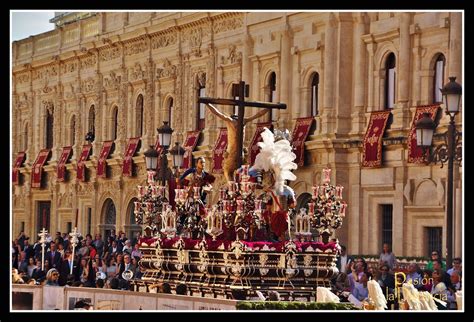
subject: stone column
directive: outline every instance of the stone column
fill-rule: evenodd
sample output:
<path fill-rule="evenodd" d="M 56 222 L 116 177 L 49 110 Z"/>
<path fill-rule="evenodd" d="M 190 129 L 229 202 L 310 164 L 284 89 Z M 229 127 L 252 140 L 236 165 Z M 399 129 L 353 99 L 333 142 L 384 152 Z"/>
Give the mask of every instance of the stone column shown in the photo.
<path fill-rule="evenodd" d="M 288 104 L 287 109 L 277 111 L 278 122 L 280 127 L 289 129 L 291 121 L 289 118 L 290 99 L 291 73 L 292 69 L 291 68 L 292 64 L 291 47 L 292 43 L 291 38 L 291 32 L 290 27 L 286 21 L 285 26 L 281 33 L 281 45 L 280 49 L 281 53 L 280 66 L 281 73 L 280 74 L 280 102 Z"/>
<path fill-rule="evenodd" d="M 458 12 L 451 12 L 450 15 L 449 45 L 449 51 L 447 76 L 445 74 L 445 78 L 453 76 L 456 77 L 456 82 L 462 85 L 462 13 Z"/>
<path fill-rule="evenodd" d="M 352 120 L 352 126 L 351 133 L 358 134 L 364 132 L 365 122 L 366 94 L 365 82 L 367 78 L 367 71 L 366 46 L 362 38 L 362 37 L 366 32 L 366 13 L 357 13 L 355 17 L 354 46 L 354 63 L 355 67 L 354 84 L 354 107 L 351 114 Z"/>
<path fill-rule="evenodd" d="M 374 59 L 375 45 L 372 41 L 371 41 L 370 40 L 367 44 L 368 57 L 368 61 L 366 69 L 368 73 L 368 78 L 367 101 L 367 112 L 370 112 L 375 111 L 375 100 L 374 93 L 376 84 L 375 83 Z"/>
<path fill-rule="evenodd" d="M 395 187 L 393 207 L 393 219 L 392 226 L 393 224 L 392 234 L 393 238 L 392 247 L 394 253 L 398 256 L 407 256 L 406 249 L 404 243 L 406 238 L 405 234 L 404 223 L 405 205 L 405 201 L 403 193 L 405 184 L 404 179 L 406 171 L 403 167 L 397 167 L 395 174 Z"/>
<path fill-rule="evenodd" d="M 410 52 L 411 42 L 410 29 L 411 13 L 400 13 L 400 45 L 398 58 L 396 62 L 398 66 L 398 75 L 396 76 L 396 80 L 398 87 L 398 94 L 397 103 L 392 113 L 394 114 L 392 127 L 394 129 L 401 129 L 409 127 L 410 118 L 409 107 L 409 96 L 410 74 L 410 70 L 411 50 Z"/>
<path fill-rule="evenodd" d="M 324 70 L 323 74 L 324 80 L 324 84 L 323 88 L 324 92 L 324 98 L 323 102 L 321 126 L 323 134 L 329 134 L 333 132 L 335 125 L 334 113 L 335 101 L 336 74 L 337 50 L 337 21 L 334 13 L 330 13 L 326 23 L 324 45 Z"/>
<path fill-rule="evenodd" d="M 417 106 L 421 104 L 421 74 L 420 76 L 421 68 L 421 50 L 422 52 L 421 43 L 421 33 L 417 30 L 419 26 L 415 25 L 414 38 L 414 46 L 412 51 L 414 56 L 413 67 L 413 92 L 411 96 L 412 105 Z"/>

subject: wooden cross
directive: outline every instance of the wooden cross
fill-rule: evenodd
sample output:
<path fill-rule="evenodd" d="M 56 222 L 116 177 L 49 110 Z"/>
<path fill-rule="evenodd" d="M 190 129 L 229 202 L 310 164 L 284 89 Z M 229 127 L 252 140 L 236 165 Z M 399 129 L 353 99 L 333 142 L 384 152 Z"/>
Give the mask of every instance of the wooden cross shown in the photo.
<path fill-rule="evenodd" d="M 69 234 L 71 237 L 72 253 L 71 265 L 70 270 L 70 274 L 74 273 L 73 272 L 74 257 L 75 253 L 75 248 L 78 242 L 78 238 L 79 234 L 77 231 L 77 227 L 74 227 L 73 231 L 70 233 Z"/>
<path fill-rule="evenodd" d="M 246 85 L 244 81 L 241 81 L 237 84 L 232 84 L 232 92 L 234 99 L 219 98 L 201 97 L 198 99 L 198 103 L 238 106 L 238 124 L 237 122 L 238 133 L 238 169 L 242 164 L 243 136 L 244 121 L 245 107 L 252 107 L 272 109 L 285 109 L 287 108 L 286 104 L 282 103 L 259 102 L 257 101 L 245 101 L 245 97 L 249 97 L 249 85 Z"/>
<path fill-rule="evenodd" d="M 46 243 L 47 230 L 43 227 L 43 228 L 38 236 L 40 237 L 40 241 L 42 249 L 42 269 L 44 272 L 44 250 Z"/>

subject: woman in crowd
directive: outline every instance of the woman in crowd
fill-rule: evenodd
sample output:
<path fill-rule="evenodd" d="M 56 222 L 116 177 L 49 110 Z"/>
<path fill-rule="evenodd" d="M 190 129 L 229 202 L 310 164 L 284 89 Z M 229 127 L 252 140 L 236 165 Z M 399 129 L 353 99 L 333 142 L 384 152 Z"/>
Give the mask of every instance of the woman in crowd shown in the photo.
<path fill-rule="evenodd" d="M 105 273 L 107 274 L 107 278 L 110 279 L 115 277 L 116 275 L 117 267 L 115 262 L 115 258 L 112 256 L 110 256 L 107 262 Z"/>
<path fill-rule="evenodd" d="M 432 288 L 431 293 L 434 297 L 442 301 L 447 301 L 448 299 L 448 291 L 446 286 L 444 282 L 442 281 L 443 277 L 442 271 L 438 270 L 434 270 L 432 276 L 433 280 L 433 284 Z M 447 308 L 439 303 L 440 302 L 435 301 L 437 306 L 438 306 L 438 309 L 443 310 Z"/>
<path fill-rule="evenodd" d="M 394 254 L 391 250 L 390 245 L 386 243 L 384 243 L 382 252 L 380 255 L 379 262 L 379 266 L 381 266 L 385 264 L 389 266 L 390 271 L 394 271 L 393 270 L 396 266 L 397 262 L 396 258 Z"/>
<path fill-rule="evenodd" d="M 30 257 L 28 260 L 27 273 L 29 277 L 32 277 L 33 273 L 33 271 L 36 267 L 35 262 L 33 257 Z"/>
<path fill-rule="evenodd" d="M 59 286 L 58 282 L 59 278 L 59 272 L 54 268 L 52 268 L 47 272 L 46 277 L 46 284 L 44 285 L 51 286 Z"/>

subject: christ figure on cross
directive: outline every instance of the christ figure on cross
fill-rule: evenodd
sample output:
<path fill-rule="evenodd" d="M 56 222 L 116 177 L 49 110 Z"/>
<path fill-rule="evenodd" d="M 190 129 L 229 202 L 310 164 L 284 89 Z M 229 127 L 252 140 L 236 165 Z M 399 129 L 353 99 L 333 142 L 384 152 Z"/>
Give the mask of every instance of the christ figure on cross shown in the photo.
<path fill-rule="evenodd" d="M 238 134 L 238 115 L 227 115 L 218 110 L 216 107 L 209 103 L 205 104 L 210 110 L 214 114 L 224 121 L 226 125 L 227 129 L 227 134 L 228 140 L 227 149 L 224 155 L 223 170 L 225 177 L 227 181 L 234 181 L 234 171 L 238 169 L 238 159 L 239 153 L 243 154 L 243 151 L 237 151 L 239 139 Z M 243 135 L 245 138 L 245 125 L 250 122 L 266 114 L 270 109 L 265 109 L 252 116 L 248 118 L 244 118 L 243 127 Z M 244 138 L 242 138 L 242 142 L 244 142 Z"/>

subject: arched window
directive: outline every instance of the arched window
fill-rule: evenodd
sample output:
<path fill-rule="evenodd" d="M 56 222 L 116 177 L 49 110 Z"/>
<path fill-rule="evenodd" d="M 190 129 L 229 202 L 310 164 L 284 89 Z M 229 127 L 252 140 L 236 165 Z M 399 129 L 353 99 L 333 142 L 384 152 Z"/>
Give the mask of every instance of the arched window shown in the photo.
<path fill-rule="evenodd" d="M 95 133 L 95 108 L 92 104 L 89 110 L 88 121 L 88 131 L 93 133 L 94 135 Z"/>
<path fill-rule="evenodd" d="M 142 228 L 140 224 L 139 226 L 136 221 L 136 217 L 134 211 L 134 202 L 138 200 L 137 198 L 133 198 L 129 203 L 127 208 L 127 212 L 129 220 L 128 224 L 128 228 L 126 232 L 126 237 L 127 235 L 129 239 L 133 239 L 135 236 L 137 232 L 142 232 Z"/>
<path fill-rule="evenodd" d="M 112 230 L 115 231 L 116 219 L 116 209 L 113 200 L 109 198 L 107 199 L 106 199 L 103 205 L 102 212 L 102 220 L 101 224 L 103 235 L 104 236 L 110 236 Z"/>
<path fill-rule="evenodd" d="M 70 130 L 70 142 L 71 146 L 74 146 L 75 142 L 75 138 L 76 124 L 76 118 L 74 114 L 71 119 Z"/>
<path fill-rule="evenodd" d="M 119 107 L 115 106 L 112 112 L 112 116 L 111 125 L 112 126 L 111 130 L 111 140 L 116 140 L 117 136 L 118 122 L 118 108 Z"/>
<path fill-rule="evenodd" d="M 276 73 L 272 72 L 268 78 L 268 82 L 266 86 L 266 91 L 267 95 L 266 100 L 268 102 L 275 102 L 276 96 Z M 271 122 L 276 121 L 276 109 L 271 109 L 271 111 L 268 115 L 268 121 Z"/>
<path fill-rule="evenodd" d="M 197 130 L 203 130 L 205 127 L 205 104 L 200 103 L 199 106 L 197 116 Z M 206 95 L 206 91 L 205 84 L 206 74 L 202 74 L 198 76 L 198 87 L 197 94 L 198 98 L 201 97 L 205 97 Z"/>
<path fill-rule="evenodd" d="M 143 96 L 141 93 L 139 96 L 138 94 L 136 105 L 136 135 L 137 137 L 141 137 L 143 134 Z"/>
<path fill-rule="evenodd" d="M 310 114 L 312 116 L 317 116 L 319 113 L 318 107 L 319 99 L 318 95 L 319 83 L 319 74 L 315 72 L 312 76 L 311 81 L 311 98 L 310 109 L 311 107 Z"/>
<path fill-rule="evenodd" d="M 434 75 L 433 102 L 436 103 L 440 103 L 442 102 L 442 98 L 441 87 L 442 89 L 444 85 L 445 63 L 445 58 L 443 54 L 439 54 L 436 60 L 436 62 L 434 66 Z"/>
<path fill-rule="evenodd" d="M 53 108 L 49 108 L 51 109 L 47 109 L 46 126 L 46 148 L 48 149 L 52 149 L 53 145 L 53 129 L 54 119 L 53 112 Z"/>
<path fill-rule="evenodd" d="M 395 102 L 396 70 L 396 59 L 394 54 L 390 53 L 387 58 L 385 65 L 386 76 L 385 79 L 385 108 L 390 109 L 394 107 Z"/>
<path fill-rule="evenodd" d="M 174 105 L 174 101 L 172 97 L 170 97 L 167 102 L 168 118 L 168 123 L 171 127 L 172 121 L 172 116 Z"/>

